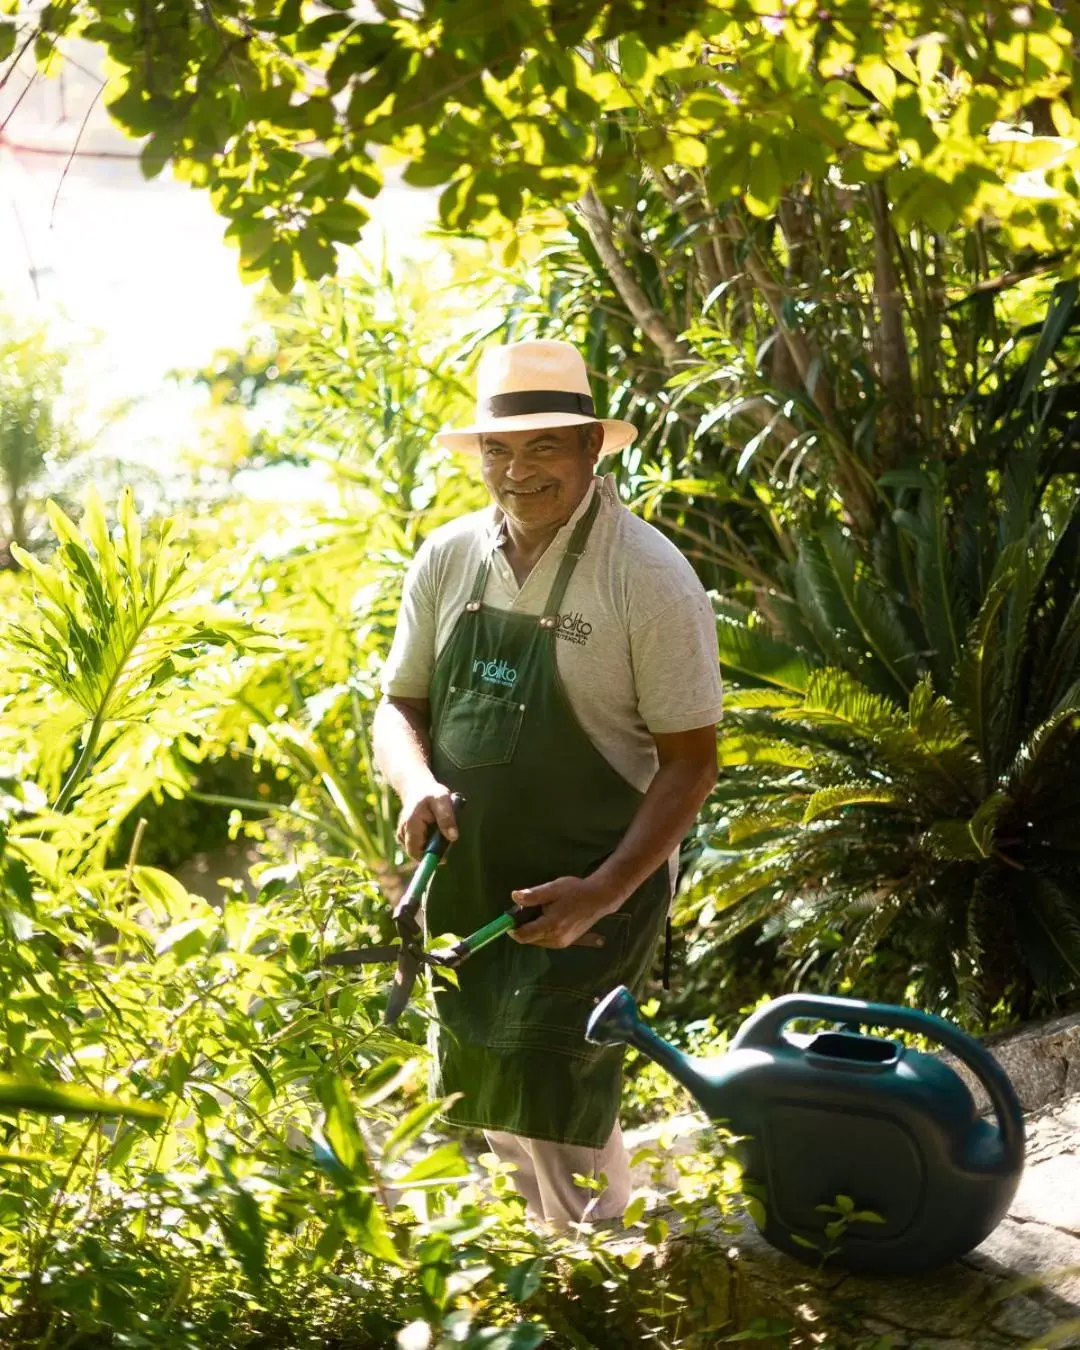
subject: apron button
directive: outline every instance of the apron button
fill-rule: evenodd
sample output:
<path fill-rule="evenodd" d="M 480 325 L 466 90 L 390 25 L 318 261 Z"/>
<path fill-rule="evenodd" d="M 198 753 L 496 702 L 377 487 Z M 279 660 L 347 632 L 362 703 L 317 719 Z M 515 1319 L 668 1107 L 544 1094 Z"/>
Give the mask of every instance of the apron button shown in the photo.
<path fill-rule="evenodd" d="M 524 712 L 526 709 L 526 705 L 524 704 L 520 704 L 519 706 L 519 710 Z"/>
<path fill-rule="evenodd" d="M 479 602 L 468 602 L 465 607 L 468 612 L 478 612 L 480 608 Z"/>

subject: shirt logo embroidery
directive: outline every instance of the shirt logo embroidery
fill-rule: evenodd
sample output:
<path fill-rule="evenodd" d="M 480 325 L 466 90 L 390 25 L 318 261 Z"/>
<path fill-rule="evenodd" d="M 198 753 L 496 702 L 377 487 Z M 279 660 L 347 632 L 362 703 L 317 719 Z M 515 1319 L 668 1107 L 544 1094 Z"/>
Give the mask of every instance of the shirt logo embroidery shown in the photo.
<path fill-rule="evenodd" d="M 505 659 L 485 661 L 479 659 L 473 662 L 472 671 L 483 681 L 512 688 L 518 675 L 516 669 L 509 667 Z"/>
<path fill-rule="evenodd" d="M 592 624 L 584 620 L 581 612 L 556 615 L 556 635 L 561 639 L 580 645 L 584 645 L 592 631 Z"/>

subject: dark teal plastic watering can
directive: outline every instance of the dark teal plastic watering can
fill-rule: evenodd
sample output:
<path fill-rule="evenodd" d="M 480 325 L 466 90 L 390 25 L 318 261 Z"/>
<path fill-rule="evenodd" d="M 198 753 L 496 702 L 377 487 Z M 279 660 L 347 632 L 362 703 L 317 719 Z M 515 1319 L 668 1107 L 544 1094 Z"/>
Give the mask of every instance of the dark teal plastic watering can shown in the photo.
<path fill-rule="evenodd" d="M 593 1012 L 585 1035 L 596 1044 L 628 1042 L 665 1068 L 694 1095 L 709 1117 L 745 1139 L 737 1145 L 747 1193 L 763 1197 L 763 1236 L 775 1247 L 801 1260 L 817 1261 L 831 1247 L 837 1261 L 853 1270 L 898 1273 L 937 1267 L 975 1248 L 1001 1220 L 1017 1188 L 1024 1162 L 1024 1126 L 1020 1102 L 1004 1070 L 984 1047 L 947 1020 L 906 1008 L 834 997 L 789 994 L 762 1007 L 740 1026 L 727 1054 L 707 1061 L 686 1056 L 641 1022 L 630 992 L 623 986 L 609 994 Z M 994 1122 L 979 1118 L 970 1091 L 956 1073 L 939 1058 L 857 1030 L 862 1025 L 912 1032 L 947 1048 L 980 1079 L 993 1106 Z M 811 1035 L 784 1032 L 795 1018 L 840 1023 L 842 1028 Z M 837 1220 L 837 1197 L 847 1197 L 838 1207 L 878 1217 L 848 1220 L 838 1238 L 826 1238 L 825 1225 Z"/>

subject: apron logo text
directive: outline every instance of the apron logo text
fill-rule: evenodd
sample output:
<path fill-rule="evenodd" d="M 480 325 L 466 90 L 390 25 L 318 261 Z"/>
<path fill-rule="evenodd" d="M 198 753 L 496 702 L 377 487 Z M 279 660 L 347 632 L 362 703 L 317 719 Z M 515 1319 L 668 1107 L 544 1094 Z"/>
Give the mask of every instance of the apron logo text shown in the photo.
<path fill-rule="evenodd" d="M 509 687 L 513 686 L 517 677 L 517 670 L 509 666 L 504 659 L 487 661 L 479 660 L 473 662 L 472 671 L 484 681 Z"/>
<path fill-rule="evenodd" d="M 557 615 L 556 632 L 557 637 L 580 645 L 584 645 L 592 631 L 592 624 L 584 620 L 581 612 Z"/>

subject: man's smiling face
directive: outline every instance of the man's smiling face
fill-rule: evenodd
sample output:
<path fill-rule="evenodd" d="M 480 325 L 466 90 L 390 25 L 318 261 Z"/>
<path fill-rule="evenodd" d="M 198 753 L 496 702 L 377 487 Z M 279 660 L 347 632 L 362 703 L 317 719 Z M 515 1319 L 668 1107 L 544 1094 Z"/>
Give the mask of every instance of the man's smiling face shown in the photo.
<path fill-rule="evenodd" d="M 483 481 L 492 497 L 512 525 L 525 535 L 560 527 L 571 516 L 588 491 L 603 440 L 603 429 L 596 423 L 482 435 L 481 457 Z"/>

